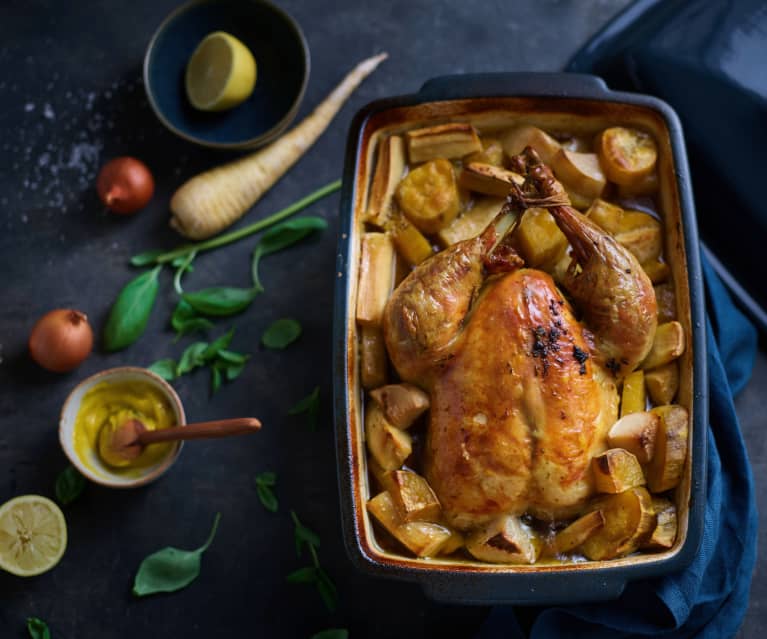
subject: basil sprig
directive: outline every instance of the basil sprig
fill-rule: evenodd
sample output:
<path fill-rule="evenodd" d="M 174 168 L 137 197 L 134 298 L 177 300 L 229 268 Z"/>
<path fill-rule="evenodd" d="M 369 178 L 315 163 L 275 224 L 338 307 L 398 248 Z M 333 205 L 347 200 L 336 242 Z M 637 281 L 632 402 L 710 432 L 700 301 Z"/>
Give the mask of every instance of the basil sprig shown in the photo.
<path fill-rule="evenodd" d="M 160 550 L 146 557 L 140 565 L 135 578 L 132 592 L 135 596 L 140 597 L 163 592 L 174 592 L 184 588 L 191 583 L 199 576 L 202 556 L 214 539 L 220 520 L 220 513 L 217 513 L 209 536 L 205 543 L 200 548 L 190 551 L 169 547 Z"/>
<path fill-rule="evenodd" d="M 68 505 L 77 499 L 81 494 L 86 486 L 87 480 L 71 465 L 66 468 L 57 476 L 54 487 L 56 499 L 63 505 Z"/>
<path fill-rule="evenodd" d="M 35 617 L 29 617 L 27 620 L 27 629 L 31 639 L 51 639 L 51 634 L 48 626 L 45 621 Z"/>
<path fill-rule="evenodd" d="M 268 510 L 272 512 L 277 512 L 278 508 L 278 501 L 273 490 L 276 484 L 276 474 L 273 472 L 263 472 L 255 477 L 255 482 L 258 496 L 263 506 Z"/>
<path fill-rule="evenodd" d="M 174 341 L 178 341 L 183 335 L 199 332 L 205 332 L 214 326 L 213 322 L 206 318 L 200 317 L 192 306 L 183 299 L 180 299 L 171 317 L 171 324 L 176 333 L 176 337 Z"/>
<path fill-rule="evenodd" d="M 297 554 L 300 558 L 304 546 L 308 548 L 312 561 L 311 565 L 300 568 L 289 574 L 286 579 L 289 583 L 300 584 L 313 584 L 316 588 L 326 607 L 331 612 L 335 610 L 337 603 L 337 588 L 329 576 L 320 565 L 317 550 L 320 545 L 319 536 L 301 523 L 295 512 L 291 510 L 291 516 L 295 526 L 295 539 Z"/>
<path fill-rule="evenodd" d="M 116 351 L 125 348 L 137 340 L 144 332 L 159 289 L 158 275 L 162 267 L 158 266 L 138 276 L 129 282 L 120 292 L 111 309 L 104 331 L 104 346 L 107 351 Z"/>

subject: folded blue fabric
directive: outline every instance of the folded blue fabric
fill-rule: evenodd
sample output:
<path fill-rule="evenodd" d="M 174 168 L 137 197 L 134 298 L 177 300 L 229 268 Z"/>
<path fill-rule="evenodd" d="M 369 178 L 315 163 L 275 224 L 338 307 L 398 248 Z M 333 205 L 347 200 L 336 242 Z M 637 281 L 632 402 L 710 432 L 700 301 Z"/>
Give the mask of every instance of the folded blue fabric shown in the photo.
<path fill-rule="evenodd" d="M 703 540 L 697 557 L 685 571 L 662 578 L 631 582 L 619 599 L 608 603 L 541 608 L 530 627 L 529 639 L 548 639 L 558 637 L 599 639 L 656 636 L 672 638 L 700 637 L 707 639 L 721 639 L 734 636 L 741 624 L 748 604 L 751 579 L 756 557 L 757 517 L 752 474 L 732 398 L 744 388 L 750 377 L 757 346 L 756 330 L 734 305 L 727 291 L 709 264 L 703 260 L 707 302 L 707 338 L 709 385 L 709 407 L 707 496 Z M 521 639 L 526 636 L 512 607 L 496 607 L 490 613 L 477 639 Z M 527 608 L 520 617 L 531 617 Z"/>

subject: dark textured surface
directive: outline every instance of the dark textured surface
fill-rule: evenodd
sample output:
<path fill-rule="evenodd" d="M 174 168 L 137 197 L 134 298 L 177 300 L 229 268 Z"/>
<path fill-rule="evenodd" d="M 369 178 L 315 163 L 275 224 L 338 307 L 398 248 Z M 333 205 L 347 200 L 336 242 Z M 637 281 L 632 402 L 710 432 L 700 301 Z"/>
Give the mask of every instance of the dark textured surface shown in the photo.
<path fill-rule="evenodd" d="M 163 479 L 146 489 L 120 493 L 90 485 L 81 499 L 66 510 L 71 542 L 62 563 L 48 574 L 27 581 L 0 574 L 0 637 L 24 637 L 24 619 L 32 614 L 49 620 L 56 639 L 151 637 L 307 637 L 326 627 L 349 627 L 352 637 L 470 637 L 486 611 L 428 603 L 416 586 L 370 579 L 353 571 L 341 543 L 330 405 L 330 333 L 337 204 L 337 195 L 314 206 L 310 213 L 326 216 L 331 226 L 319 239 L 264 260 L 260 273 L 266 289 L 250 310 L 232 322 L 220 321 L 214 335 L 236 324 L 233 348 L 254 353 L 242 377 L 209 399 L 207 375 L 200 371 L 175 383 L 191 420 L 253 414 L 264 420 L 264 430 L 253 438 L 187 445 L 174 469 Z M 165 325 L 173 302 L 169 271 L 162 275 L 162 291 L 145 338 L 121 354 L 96 353 L 72 375 L 53 375 L 40 371 L 26 357 L 25 342 L 34 319 L 52 307 L 73 306 L 85 310 L 98 330 L 117 290 L 136 272 L 127 265 L 128 256 L 147 248 L 173 245 L 178 239 L 167 227 L 167 201 L 185 177 L 230 156 L 194 147 L 165 131 L 150 112 L 140 82 L 143 51 L 153 30 L 176 3 L 138 0 L 129 4 L 91 0 L 74 3 L 16 1 L 3 3 L 0 20 L 0 268 L 4 283 L 0 319 L 0 502 L 23 492 L 52 495 L 53 479 L 66 464 L 57 442 L 58 410 L 70 388 L 89 373 L 120 364 L 145 365 L 161 357 L 178 355 L 186 342 L 174 345 Z M 356 61 L 383 49 L 392 56 L 354 95 L 316 146 L 256 207 L 249 220 L 265 216 L 340 175 L 346 130 L 352 114 L 371 99 L 416 90 L 427 78 L 454 72 L 559 69 L 582 42 L 625 3 L 621 0 L 586 3 L 532 2 L 336 2 L 324 4 L 295 0 L 281 4 L 302 23 L 312 54 L 312 74 L 299 118 L 308 112 Z M 138 563 L 146 554 L 169 544 L 192 549 L 204 540 L 216 511 L 223 513 L 218 537 L 204 558 L 201 578 L 182 593 L 135 601 L 129 591 Z M 119 219 L 103 212 L 92 187 L 100 163 L 120 153 L 142 157 L 156 173 L 157 191 L 151 206 L 133 218 Z M 320 559 L 339 587 L 340 610 L 328 615 L 314 591 L 285 583 L 284 575 L 308 561 L 295 556 L 290 508 L 322 536 Z M 199 258 L 195 272 L 186 280 L 190 290 L 214 284 L 248 285 L 250 240 Z M 761 353 L 754 379 L 739 403 L 761 494 L 767 457 L 760 395 L 767 378 L 767 363 Z M 260 334 L 275 318 L 299 318 L 305 330 L 301 340 L 282 353 L 259 348 Z M 311 433 L 300 418 L 287 417 L 287 409 L 319 383 L 323 400 L 320 430 Z M 252 477 L 263 470 L 277 470 L 280 512 L 267 514 L 258 501 Z M 767 582 L 759 567 L 743 636 L 756 636 L 765 622 L 760 608 Z"/>

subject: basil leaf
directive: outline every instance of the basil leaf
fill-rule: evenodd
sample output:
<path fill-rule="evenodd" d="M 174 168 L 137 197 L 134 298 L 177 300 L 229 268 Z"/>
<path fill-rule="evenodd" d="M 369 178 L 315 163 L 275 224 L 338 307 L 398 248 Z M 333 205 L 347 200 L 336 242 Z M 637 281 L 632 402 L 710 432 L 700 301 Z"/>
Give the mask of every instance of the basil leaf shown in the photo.
<path fill-rule="evenodd" d="M 148 369 L 167 381 L 172 381 L 176 379 L 177 365 L 175 361 L 170 358 L 166 358 L 157 361 L 150 365 Z"/>
<path fill-rule="evenodd" d="M 187 347 L 183 352 L 176 371 L 176 375 L 180 376 L 189 372 L 198 367 L 202 366 L 206 361 L 201 357 L 209 346 L 207 342 L 195 342 Z"/>
<path fill-rule="evenodd" d="M 264 333 L 261 340 L 264 345 L 268 348 L 275 349 L 283 349 L 293 342 L 298 339 L 302 331 L 300 323 L 294 319 L 284 318 L 275 321 Z"/>
<path fill-rule="evenodd" d="M 276 473 L 268 471 L 259 474 L 255 479 L 256 484 L 270 487 L 276 485 Z"/>
<path fill-rule="evenodd" d="M 196 256 L 196 251 L 192 251 L 185 256 L 177 258 L 172 262 L 172 266 L 178 267 L 174 275 L 173 283 L 174 289 L 178 295 L 183 295 L 183 290 L 181 286 L 181 278 L 185 272 L 194 270 L 191 264 Z"/>
<path fill-rule="evenodd" d="M 245 364 L 250 357 L 250 355 L 233 352 L 228 350 L 222 349 L 217 354 L 220 359 L 225 361 L 229 363 L 238 364 Z"/>
<path fill-rule="evenodd" d="M 162 267 L 158 266 L 152 270 L 145 272 L 132 280 L 122 289 L 112 307 L 104 331 L 104 346 L 107 351 L 114 351 L 122 349 L 133 343 L 143 334 L 156 298 L 159 289 L 158 276 Z"/>
<path fill-rule="evenodd" d="M 63 505 L 68 505 L 78 498 L 86 486 L 87 480 L 71 465 L 66 468 L 57 476 L 54 487 L 56 499 Z"/>
<path fill-rule="evenodd" d="M 348 639 L 349 633 L 347 629 L 327 629 L 314 634 L 310 639 Z"/>
<path fill-rule="evenodd" d="M 212 342 L 202 354 L 201 358 L 205 361 L 208 361 L 216 357 L 220 351 L 227 348 L 231 342 L 234 334 L 234 328 L 231 328 L 229 331 Z"/>
<path fill-rule="evenodd" d="M 211 394 L 215 394 L 220 388 L 222 382 L 222 378 L 221 373 L 219 368 L 214 365 L 211 369 Z"/>
<path fill-rule="evenodd" d="M 161 249 L 155 249 L 153 250 L 149 250 L 131 257 L 130 264 L 134 266 L 144 266 L 155 263 L 157 258 L 165 252 Z"/>
<path fill-rule="evenodd" d="M 214 287 L 191 293 L 185 293 L 182 297 L 194 310 L 205 315 L 216 316 L 226 316 L 236 314 L 246 309 L 260 291 L 252 288 Z"/>
<path fill-rule="evenodd" d="M 335 585 L 325 571 L 320 567 L 316 567 L 316 573 L 317 577 L 316 586 L 321 597 L 327 609 L 331 612 L 335 610 L 337 603 L 337 590 Z"/>
<path fill-rule="evenodd" d="M 173 592 L 184 588 L 197 578 L 200 572 L 201 558 L 214 539 L 220 520 L 220 513 L 217 513 L 210 534 L 204 545 L 195 550 L 189 551 L 168 547 L 160 550 L 150 555 L 143 560 L 134 579 L 133 594 L 138 597 L 163 592 Z"/>
<path fill-rule="evenodd" d="M 303 544 L 306 544 L 314 548 L 318 548 L 320 545 L 320 540 L 318 535 L 301 523 L 294 511 L 291 511 L 291 516 L 294 522 L 295 528 L 294 532 L 297 555 L 300 557 Z"/>
<path fill-rule="evenodd" d="M 323 218 L 310 216 L 288 221 L 273 227 L 264 233 L 253 252 L 251 270 L 254 287 L 263 291 L 258 274 L 258 266 L 261 258 L 290 246 L 317 230 L 323 230 L 327 228 L 327 223 Z"/>
<path fill-rule="evenodd" d="M 244 368 L 244 364 L 230 364 L 225 369 L 225 373 L 227 381 L 232 381 L 236 379 L 242 372 Z"/>
<path fill-rule="evenodd" d="M 287 575 L 286 580 L 290 583 L 317 583 L 317 572 L 315 567 L 311 566 L 307 566 L 299 569 Z"/>
<path fill-rule="evenodd" d="M 41 619 L 34 617 L 29 617 L 27 620 L 27 628 L 29 635 L 32 639 L 52 639 L 48 625 Z"/>
<path fill-rule="evenodd" d="M 272 512 L 277 512 L 278 508 L 278 501 L 272 490 L 269 486 L 261 485 L 257 485 L 257 493 L 262 504 L 266 509 Z"/>
<path fill-rule="evenodd" d="M 289 415 L 306 414 L 309 426 L 312 431 L 316 430 L 317 426 L 317 421 L 320 407 L 319 398 L 320 387 L 318 385 L 310 394 L 302 399 L 287 411 Z"/>

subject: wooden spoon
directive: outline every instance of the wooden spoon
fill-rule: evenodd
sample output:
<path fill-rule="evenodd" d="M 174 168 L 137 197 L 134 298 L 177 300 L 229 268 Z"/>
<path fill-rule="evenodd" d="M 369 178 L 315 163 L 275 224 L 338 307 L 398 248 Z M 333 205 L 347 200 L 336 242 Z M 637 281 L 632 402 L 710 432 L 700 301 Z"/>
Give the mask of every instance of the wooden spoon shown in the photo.
<path fill-rule="evenodd" d="M 132 418 L 114 427 L 106 425 L 100 430 L 98 446 L 100 458 L 107 464 L 114 467 L 126 467 L 141 454 L 147 445 L 172 441 L 215 438 L 254 433 L 261 429 L 261 422 L 254 418 L 238 418 L 197 423 L 178 427 L 150 430 L 138 419 Z"/>

